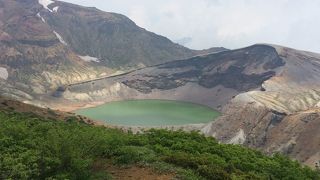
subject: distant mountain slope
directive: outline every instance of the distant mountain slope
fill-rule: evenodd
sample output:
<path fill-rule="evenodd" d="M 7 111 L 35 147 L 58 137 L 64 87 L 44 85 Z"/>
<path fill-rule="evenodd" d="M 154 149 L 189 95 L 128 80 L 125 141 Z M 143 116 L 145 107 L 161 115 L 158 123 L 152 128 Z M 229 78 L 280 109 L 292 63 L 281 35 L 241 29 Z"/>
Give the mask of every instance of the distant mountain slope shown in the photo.
<path fill-rule="evenodd" d="M 109 68 L 101 66 L 95 62 L 85 62 L 64 43 L 63 38 L 48 25 L 41 15 L 43 7 L 35 0 L 22 0 L 18 1 L 6 0 L 0 0 L 0 66 L 4 75 L 0 79 L 1 87 L 0 94 L 13 97 L 17 99 L 29 100 L 33 99 L 32 94 L 41 94 L 45 93 L 50 89 L 66 83 L 72 83 L 102 76 L 113 72 Z"/>
<path fill-rule="evenodd" d="M 145 66 L 157 64 L 167 61 L 181 59 L 193 56 L 196 52 L 174 43 L 166 38 L 147 31 L 144 29 L 139 27 L 132 21 L 123 15 L 112 13 L 103 12 L 95 8 L 88 8 L 58 1 L 49 5 L 48 8 L 57 10 L 52 13 L 44 9 L 40 13 L 50 27 L 59 33 L 64 39 L 70 48 L 79 55 L 97 57 L 101 62 L 104 65 L 115 68 L 131 66 Z"/>
<path fill-rule="evenodd" d="M 122 15 L 104 12 L 94 8 L 88 8 L 59 1 L 43 0 L 0 0 L 0 82 L 3 88 L 0 91 L 2 95 L 13 97 L 21 100 L 34 101 L 34 98 L 47 93 L 60 86 L 86 81 L 107 76 L 112 74 L 119 70 L 123 71 L 140 67 L 162 63 L 173 60 L 191 57 L 202 52 L 188 49 L 172 42 L 166 38 L 147 31 L 139 27 L 129 19 Z M 216 52 L 215 48 L 212 52 Z"/>

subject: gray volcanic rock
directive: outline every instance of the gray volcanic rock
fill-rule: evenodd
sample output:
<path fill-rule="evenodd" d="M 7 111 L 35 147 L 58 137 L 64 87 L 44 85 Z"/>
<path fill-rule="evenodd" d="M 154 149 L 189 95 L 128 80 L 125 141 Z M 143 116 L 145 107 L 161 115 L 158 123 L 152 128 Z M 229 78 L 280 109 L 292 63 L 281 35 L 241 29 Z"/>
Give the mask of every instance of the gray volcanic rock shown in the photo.
<path fill-rule="evenodd" d="M 208 135 L 213 136 L 222 142 L 234 144 L 241 144 L 249 147 L 258 149 L 268 154 L 272 154 L 278 152 L 286 154 L 293 158 L 298 160 L 312 167 L 320 160 L 319 141 L 320 135 L 319 131 L 320 125 L 320 108 L 316 108 L 305 111 L 297 112 L 289 115 L 284 113 L 280 113 L 274 110 L 263 107 L 258 107 L 254 104 L 237 103 L 233 103 L 224 109 L 224 115 L 214 122 L 211 123 L 202 129 L 202 132 Z"/>
<path fill-rule="evenodd" d="M 266 46 L 257 45 L 244 49 L 224 52 L 201 57 L 197 57 L 187 60 L 178 61 L 161 65 L 155 66 L 157 70 L 150 74 L 142 71 L 134 73 L 136 77 L 139 75 L 141 79 L 137 78 L 125 81 L 123 83 L 130 87 L 147 93 L 154 89 L 163 89 L 163 90 L 176 88 L 184 85 L 189 82 L 197 83 L 206 88 L 213 88 L 219 85 L 221 85 L 226 88 L 234 89 L 240 92 L 242 91 L 246 91 L 260 87 L 264 81 L 275 75 L 274 69 L 285 64 L 277 54 L 274 48 Z M 261 68 L 261 70 L 256 69 L 256 72 L 249 72 L 252 66 L 257 68 Z M 144 81 L 143 77 L 148 77 L 148 79 Z"/>
<path fill-rule="evenodd" d="M 123 15 L 101 11 L 95 8 L 89 8 L 63 2 L 57 1 L 48 7 L 50 8 L 59 7 L 57 12 L 53 13 L 43 10 L 42 9 L 41 14 L 45 19 L 48 24 L 63 37 L 73 51 L 80 55 L 85 56 L 97 57 L 102 64 L 112 68 L 147 66 L 162 63 L 167 61 L 187 58 L 196 55 L 197 52 L 174 43 L 165 37 L 157 35 L 137 26 L 133 21 Z"/>
<path fill-rule="evenodd" d="M 226 143 L 241 144 L 251 147 L 260 149 L 267 153 L 282 152 L 312 167 L 319 161 L 320 157 L 319 145 L 320 111 L 320 55 L 318 54 L 296 50 L 278 46 L 274 46 L 281 58 L 285 61 L 285 65 L 280 68 L 277 74 L 263 83 L 263 87 L 264 91 L 249 91 L 238 95 L 233 99 L 224 107 L 222 116 L 202 129 L 205 134 L 213 136 L 219 140 Z"/>
<path fill-rule="evenodd" d="M 104 74 L 113 72 L 109 68 L 99 66 L 95 63 L 88 63 L 83 61 L 62 42 L 62 37 L 53 30 L 44 20 L 40 12 L 44 8 L 35 0 L 22 0 L 18 1 L 4 0 L 0 0 L 0 66 L 8 73 L 8 77 L 0 80 L 1 85 L 0 94 L 23 100 L 32 100 L 40 94 L 44 94 L 62 84 L 69 83 L 73 83 L 88 79 L 96 78 Z"/>
<path fill-rule="evenodd" d="M 117 99 L 138 99 L 151 98 L 170 99 L 194 102 L 207 105 L 218 109 L 227 104 L 232 97 L 240 93 L 256 89 L 261 89 L 264 81 L 276 75 L 277 68 L 285 65 L 284 61 L 277 54 L 276 49 L 270 46 L 262 45 L 255 45 L 247 48 L 232 51 L 228 51 L 196 57 L 190 59 L 171 62 L 158 65 L 137 70 L 127 74 L 109 78 L 104 78 L 97 80 L 79 84 L 70 85 L 64 97 L 68 99 L 82 100 L 87 101 L 97 101 L 106 102 Z M 117 91 L 110 92 L 114 85 L 118 87 Z"/>
<path fill-rule="evenodd" d="M 0 90 L 0 94 L 22 100 L 34 101 L 44 95 L 51 92 L 58 87 L 108 76 L 113 74 L 119 70 L 126 71 L 129 69 L 162 63 L 173 60 L 191 57 L 203 52 L 201 51 L 194 51 L 181 46 L 172 42 L 166 38 L 147 31 L 139 27 L 129 19 L 122 15 L 104 12 L 94 8 L 89 8 L 58 1 L 48 1 L 50 4 L 41 4 L 42 1 L 34 0 L 0 0 L 0 62 L 1 76 L 6 78 L 0 78 L 2 87 Z"/>

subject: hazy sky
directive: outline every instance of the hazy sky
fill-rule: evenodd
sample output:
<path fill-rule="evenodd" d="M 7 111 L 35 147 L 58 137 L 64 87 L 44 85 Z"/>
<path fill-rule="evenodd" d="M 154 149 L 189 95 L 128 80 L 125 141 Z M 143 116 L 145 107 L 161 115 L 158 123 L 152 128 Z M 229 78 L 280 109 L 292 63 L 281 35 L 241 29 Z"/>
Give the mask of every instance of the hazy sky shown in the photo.
<path fill-rule="evenodd" d="M 185 43 L 185 46 L 196 49 L 201 49 L 216 46 L 222 46 L 228 48 L 238 48 L 258 43 L 268 43 L 277 44 L 310 51 L 320 52 L 320 0 L 64 0 L 66 1 L 87 6 L 93 6 L 105 11 L 121 13 L 129 17 L 140 26 L 148 30 L 167 37 L 176 42 Z"/>

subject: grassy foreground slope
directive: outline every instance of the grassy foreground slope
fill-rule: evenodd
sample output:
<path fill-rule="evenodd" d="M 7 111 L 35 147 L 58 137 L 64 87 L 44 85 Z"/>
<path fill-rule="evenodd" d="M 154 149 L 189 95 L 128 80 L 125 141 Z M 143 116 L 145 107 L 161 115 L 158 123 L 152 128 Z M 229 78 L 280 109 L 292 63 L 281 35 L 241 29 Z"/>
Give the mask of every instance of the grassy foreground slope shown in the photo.
<path fill-rule="evenodd" d="M 212 138 L 207 138 L 195 132 L 189 133 L 180 131 L 174 132 L 163 130 L 152 130 L 142 134 L 134 135 L 130 133 L 125 133 L 118 130 L 92 126 L 70 119 L 66 122 L 47 119 L 30 114 L 0 111 L 0 179 L 109 179 L 113 178 L 105 170 L 99 171 L 93 168 L 96 162 L 101 162 L 125 166 L 136 165 L 146 166 L 154 168 L 161 172 L 175 173 L 178 179 L 320 179 L 318 172 L 302 166 L 298 163 L 280 155 L 275 155 L 271 157 L 266 156 L 259 152 L 239 146 L 220 144 Z"/>

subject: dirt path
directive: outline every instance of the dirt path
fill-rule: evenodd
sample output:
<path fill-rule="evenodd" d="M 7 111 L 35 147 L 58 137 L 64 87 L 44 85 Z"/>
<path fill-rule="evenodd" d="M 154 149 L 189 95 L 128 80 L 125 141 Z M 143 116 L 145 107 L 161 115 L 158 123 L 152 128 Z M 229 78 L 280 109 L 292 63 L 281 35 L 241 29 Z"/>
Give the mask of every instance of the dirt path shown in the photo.
<path fill-rule="evenodd" d="M 112 176 L 112 179 L 117 180 L 170 180 L 175 179 L 175 174 L 173 173 L 166 173 L 162 174 L 155 171 L 151 168 L 134 165 L 127 167 L 121 167 L 113 165 L 109 162 L 105 160 L 99 160 L 94 163 L 93 170 L 94 171 L 98 172 L 105 171 Z"/>
<path fill-rule="evenodd" d="M 108 166 L 110 167 L 107 167 L 108 172 L 112 175 L 115 180 L 170 180 L 174 179 L 174 174 L 160 174 L 155 172 L 151 169 L 149 168 L 139 167 L 135 166 L 127 168 L 121 168 L 112 166 Z"/>

